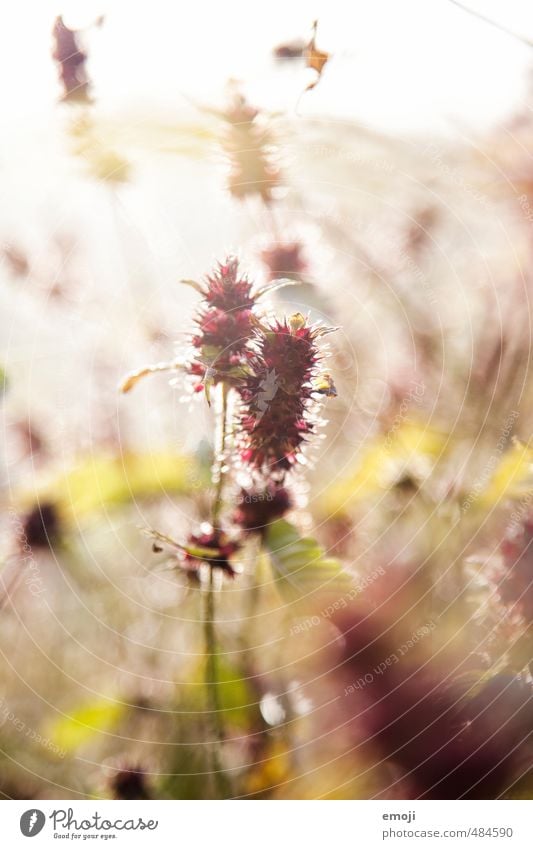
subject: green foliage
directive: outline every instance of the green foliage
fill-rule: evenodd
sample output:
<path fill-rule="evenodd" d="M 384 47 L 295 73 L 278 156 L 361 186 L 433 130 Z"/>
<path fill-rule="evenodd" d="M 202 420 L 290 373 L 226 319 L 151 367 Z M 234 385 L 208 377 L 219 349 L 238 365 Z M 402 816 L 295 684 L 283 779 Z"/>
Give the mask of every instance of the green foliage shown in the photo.
<path fill-rule="evenodd" d="M 271 523 L 266 535 L 265 542 L 269 552 L 276 582 L 281 595 L 288 601 L 311 600 L 318 591 L 330 591 L 340 586 L 345 587 L 351 583 L 350 576 L 345 572 L 341 563 L 336 558 L 328 557 L 319 544 L 312 538 L 302 537 L 294 526 L 285 520 L 281 519 Z"/>
<path fill-rule="evenodd" d="M 247 728 L 252 727 L 259 718 L 259 711 L 257 703 L 257 695 L 254 689 L 238 667 L 219 655 L 217 665 L 218 695 L 221 709 L 226 720 L 232 724 Z M 182 707 L 192 711 L 205 712 L 204 667 L 202 662 L 197 669 L 197 679 L 181 687 Z"/>

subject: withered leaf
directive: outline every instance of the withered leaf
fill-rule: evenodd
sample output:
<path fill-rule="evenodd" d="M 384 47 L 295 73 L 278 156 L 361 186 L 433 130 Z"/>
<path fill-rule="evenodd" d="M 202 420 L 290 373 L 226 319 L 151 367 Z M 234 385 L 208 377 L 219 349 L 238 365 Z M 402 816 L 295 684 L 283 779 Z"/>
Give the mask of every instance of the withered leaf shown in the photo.
<path fill-rule="evenodd" d="M 312 89 L 317 85 L 321 78 L 324 67 L 330 58 L 330 54 L 324 51 L 319 50 L 316 46 L 316 37 L 318 21 L 314 21 L 312 31 L 312 37 L 305 51 L 306 67 L 316 71 L 317 75 L 316 79 L 309 84 L 306 89 L 307 91 Z"/>
<path fill-rule="evenodd" d="M 170 362 L 163 362 L 141 368 L 132 372 L 128 373 L 119 386 L 120 391 L 125 394 L 131 391 L 138 382 L 147 376 L 157 372 L 167 371 L 177 369 L 184 368 L 184 363 L 180 360 L 175 360 Z"/>

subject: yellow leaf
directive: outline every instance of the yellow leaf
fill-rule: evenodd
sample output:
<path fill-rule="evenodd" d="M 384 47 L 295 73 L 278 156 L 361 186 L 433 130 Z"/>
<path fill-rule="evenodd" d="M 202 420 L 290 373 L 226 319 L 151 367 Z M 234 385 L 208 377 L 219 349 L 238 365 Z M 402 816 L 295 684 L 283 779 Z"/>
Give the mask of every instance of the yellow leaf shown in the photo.
<path fill-rule="evenodd" d="M 355 469 L 347 477 L 336 482 L 326 490 L 321 500 L 321 511 L 329 515 L 346 508 L 358 501 L 387 488 L 407 470 L 412 469 L 427 472 L 445 449 L 446 443 L 445 435 L 416 422 L 404 422 L 395 432 L 381 435 L 370 442 L 364 449 Z"/>
<path fill-rule="evenodd" d="M 167 452 L 145 454 L 128 453 L 121 456 L 110 456 L 100 455 L 82 458 L 71 470 L 38 486 L 30 492 L 26 491 L 14 500 L 24 509 L 36 503 L 54 502 L 65 521 L 76 521 L 96 512 L 100 512 L 112 506 L 124 504 L 135 499 L 161 495 L 166 492 L 177 493 L 186 493 L 208 483 L 205 472 L 200 469 L 191 458 Z"/>
<path fill-rule="evenodd" d="M 284 744 L 280 741 L 272 741 L 262 756 L 260 762 L 251 770 L 246 778 L 246 792 L 249 794 L 255 794 L 263 792 L 275 787 L 287 779 L 290 773 L 290 754 Z"/>
<path fill-rule="evenodd" d="M 91 174 L 101 180 L 113 183 L 122 183 L 129 180 L 131 167 L 129 162 L 120 154 L 103 142 L 90 119 L 85 115 L 80 118 L 77 118 L 70 128 L 73 154 L 82 158 Z"/>
<path fill-rule="evenodd" d="M 305 53 L 306 67 L 316 71 L 317 75 L 316 79 L 312 83 L 308 85 L 307 90 L 310 90 L 317 85 L 321 77 L 324 67 L 329 59 L 331 54 L 317 49 L 316 44 L 316 36 L 318 23 L 316 20 L 313 24 L 313 34 L 310 42 L 306 49 Z"/>
<path fill-rule="evenodd" d="M 69 715 L 63 716 L 49 724 L 46 728 L 46 736 L 60 749 L 68 753 L 76 749 L 96 734 L 103 731 L 107 732 L 115 726 L 125 713 L 126 708 L 124 704 L 107 699 L 102 699 L 86 704 L 73 710 Z"/>

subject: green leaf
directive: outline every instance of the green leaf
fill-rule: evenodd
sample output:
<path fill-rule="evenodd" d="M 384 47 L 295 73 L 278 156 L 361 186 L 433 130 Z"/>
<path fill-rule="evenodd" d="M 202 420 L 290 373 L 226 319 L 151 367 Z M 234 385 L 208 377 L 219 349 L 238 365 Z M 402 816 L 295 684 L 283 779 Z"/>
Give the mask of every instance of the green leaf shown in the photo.
<path fill-rule="evenodd" d="M 339 560 L 327 556 L 319 544 L 313 538 L 301 537 L 297 529 L 287 521 L 281 519 L 274 522 L 269 526 L 265 540 L 266 546 L 270 553 L 270 557 L 279 591 L 289 601 L 304 600 L 312 600 L 315 594 L 323 591 L 328 592 L 339 587 L 345 589 L 352 581 Z"/>
<path fill-rule="evenodd" d="M 217 672 L 219 709 L 232 724 L 244 727 L 256 726 L 259 719 L 258 695 L 253 685 L 253 681 L 234 663 L 221 654 L 217 652 Z M 180 684 L 181 708 L 194 713 L 202 714 L 209 709 L 206 702 L 205 681 L 205 658 L 189 673 L 187 683 Z"/>
<path fill-rule="evenodd" d="M 218 664 L 218 688 L 220 703 L 220 708 L 233 723 L 244 726 L 250 723 L 251 719 L 258 714 L 257 695 L 246 678 L 236 667 L 224 659 L 219 657 Z"/>
<path fill-rule="evenodd" d="M 221 557 L 222 551 L 218 548 L 212 548 L 203 546 L 181 543 L 173 539 L 167 535 L 153 529 L 147 528 L 145 531 L 146 535 L 153 539 L 158 543 L 162 543 L 171 547 L 185 552 L 191 556 L 201 560 L 210 560 Z"/>

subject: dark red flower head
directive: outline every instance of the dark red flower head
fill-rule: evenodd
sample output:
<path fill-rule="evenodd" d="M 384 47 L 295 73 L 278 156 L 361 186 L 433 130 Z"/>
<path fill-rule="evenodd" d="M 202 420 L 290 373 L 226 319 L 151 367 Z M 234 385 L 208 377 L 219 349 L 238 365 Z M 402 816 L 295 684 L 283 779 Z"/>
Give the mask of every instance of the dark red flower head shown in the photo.
<path fill-rule="evenodd" d="M 431 632 L 430 623 L 419 626 L 405 642 L 417 635 L 417 643 L 407 650 L 390 635 L 390 628 L 380 616 L 361 606 L 353 616 L 334 620 L 345 638 L 340 644 L 341 663 L 333 667 L 344 688 L 335 707 L 340 712 L 333 717 L 336 727 L 344 727 L 353 739 L 354 751 L 374 762 L 387 761 L 396 768 L 389 792 L 402 793 L 402 798 L 453 799 L 495 798 L 512 787 L 523 749 L 520 745 L 533 731 L 532 715 L 533 691 L 531 684 L 505 673 L 486 679 L 475 656 L 459 658 L 432 654 L 423 632 Z"/>
<path fill-rule="evenodd" d="M 52 502 L 44 502 L 35 506 L 26 516 L 23 525 L 23 541 L 27 543 L 30 547 L 39 548 L 51 546 L 58 538 L 60 534 L 60 520 L 57 508 Z"/>
<path fill-rule="evenodd" d="M 329 393 L 315 386 L 322 356 L 315 340 L 326 331 L 319 327 L 308 326 L 305 318 L 298 313 L 287 320 L 275 323 L 257 332 L 257 349 L 249 361 L 250 373 L 244 379 L 239 389 L 243 403 L 241 425 L 244 436 L 242 459 L 253 467 L 266 473 L 282 476 L 298 459 L 305 443 L 316 430 L 317 423 L 313 408 L 319 394 L 333 394 L 332 384 Z"/>
<path fill-rule="evenodd" d="M 197 570 L 203 562 L 213 568 L 219 568 L 232 577 L 237 573 L 229 560 L 240 548 L 238 541 L 230 539 L 226 533 L 220 529 L 209 528 L 197 534 L 192 534 L 188 537 L 187 544 L 183 547 L 182 560 L 184 568 L 191 571 Z"/>
<path fill-rule="evenodd" d="M 198 327 L 198 332 L 193 336 L 192 343 L 198 352 L 189 365 L 188 372 L 203 379 L 207 375 L 215 385 L 219 381 L 232 382 L 238 377 L 240 370 L 247 360 L 247 351 L 253 331 L 252 324 L 252 311 L 254 304 L 252 285 L 247 277 L 239 274 L 238 260 L 231 256 L 224 264 L 219 264 L 215 272 L 206 278 L 206 285 L 202 292 L 204 299 L 195 319 Z M 197 388 L 202 388 L 202 381 Z"/>
<path fill-rule="evenodd" d="M 58 72 L 64 91 L 63 100 L 88 103 L 91 99 L 89 92 L 90 86 L 86 69 L 87 54 L 79 47 L 77 32 L 68 28 L 64 23 L 62 17 L 58 16 L 55 21 L 52 33 L 54 44 L 52 55 L 58 65 Z"/>
<path fill-rule="evenodd" d="M 150 793 L 147 786 L 146 773 L 142 767 L 136 765 L 132 766 L 125 766 L 116 772 L 111 781 L 111 789 L 113 798 L 120 800 L 146 800 L 150 799 Z"/>
<path fill-rule="evenodd" d="M 270 280 L 274 280 L 280 278 L 286 278 L 297 281 L 301 280 L 302 275 L 307 269 L 307 263 L 305 259 L 302 255 L 302 243 L 295 241 L 293 242 L 277 243 L 262 251 L 261 256 L 262 261 L 268 269 L 268 275 Z"/>
<path fill-rule="evenodd" d="M 252 285 L 246 276 L 239 273 L 239 260 L 235 257 L 228 257 L 225 263 L 219 263 L 217 268 L 213 274 L 207 276 L 207 290 L 204 297 L 210 306 L 229 312 L 236 309 L 251 309 L 254 304 L 254 298 L 252 294 Z"/>
<path fill-rule="evenodd" d="M 238 505 L 232 517 L 235 525 L 248 532 L 264 533 L 270 523 L 284 515 L 292 506 L 291 496 L 286 488 L 276 481 L 269 481 L 264 488 L 241 489 L 238 499 Z"/>

